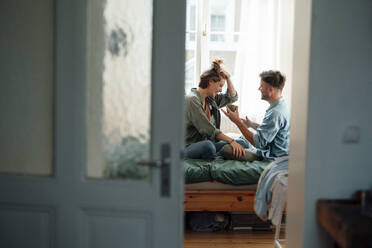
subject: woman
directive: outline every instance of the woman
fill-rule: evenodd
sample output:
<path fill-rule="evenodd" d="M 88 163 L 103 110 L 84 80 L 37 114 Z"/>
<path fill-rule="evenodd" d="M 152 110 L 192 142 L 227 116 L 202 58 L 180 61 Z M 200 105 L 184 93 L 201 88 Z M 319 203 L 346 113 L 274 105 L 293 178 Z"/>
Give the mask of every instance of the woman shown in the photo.
<path fill-rule="evenodd" d="M 233 150 L 234 156 L 239 157 L 246 154 L 242 145 L 246 145 L 244 140 L 235 140 L 225 135 L 219 130 L 221 114 L 218 109 L 236 101 L 238 97 L 228 73 L 221 67 L 223 60 L 215 60 L 212 64 L 212 68 L 206 71 L 201 75 L 198 89 L 194 88 L 191 91 L 186 97 L 186 146 L 185 157 L 196 159 L 213 159 L 217 156 L 217 152 L 226 144 L 230 144 Z M 226 80 L 227 84 L 227 89 L 226 93 L 220 94 Z"/>

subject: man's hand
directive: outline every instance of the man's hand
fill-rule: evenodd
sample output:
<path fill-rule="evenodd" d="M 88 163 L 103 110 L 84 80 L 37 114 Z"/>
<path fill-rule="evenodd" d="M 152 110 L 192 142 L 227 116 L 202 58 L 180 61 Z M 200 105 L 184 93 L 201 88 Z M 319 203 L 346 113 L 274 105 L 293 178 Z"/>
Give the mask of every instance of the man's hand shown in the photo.
<path fill-rule="evenodd" d="M 233 122 L 236 124 L 241 121 L 240 116 L 239 118 L 238 106 L 236 106 L 236 108 L 234 112 L 232 111 L 228 108 L 225 109 L 227 109 L 227 113 L 225 110 L 221 109 L 224 114 Z"/>
<path fill-rule="evenodd" d="M 233 155 L 238 158 L 239 158 L 244 155 L 245 155 L 245 151 L 243 146 L 242 146 L 234 140 L 230 144 L 232 147 L 233 151 Z"/>
<path fill-rule="evenodd" d="M 249 120 L 247 116 L 246 115 L 245 119 L 241 118 L 241 120 L 246 126 L 246 127 L 250 128 L 249 127 L 253 128 L 253 123 Z"/>

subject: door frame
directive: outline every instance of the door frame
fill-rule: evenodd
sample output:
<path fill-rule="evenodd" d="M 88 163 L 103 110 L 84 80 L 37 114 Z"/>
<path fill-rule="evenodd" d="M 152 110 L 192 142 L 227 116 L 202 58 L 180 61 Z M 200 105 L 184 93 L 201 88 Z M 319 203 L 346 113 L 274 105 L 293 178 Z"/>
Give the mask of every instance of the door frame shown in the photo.
<path fill-rule="evenodd" d="M 311 38 L 312 8 L 312 0 L 296 0 L 294 3 L 294 29 L 292 79 L 294 83 L 292 85 L 291 124 L 289 171 L 287 201 L 287 215 L 286 234 L 288 247 L 303 247 L 303 243 L 305 216 L 305 200 L 306 177 L 307 151 L 307 135 L 308 113 L 309 84 L 310 62 Z"/>

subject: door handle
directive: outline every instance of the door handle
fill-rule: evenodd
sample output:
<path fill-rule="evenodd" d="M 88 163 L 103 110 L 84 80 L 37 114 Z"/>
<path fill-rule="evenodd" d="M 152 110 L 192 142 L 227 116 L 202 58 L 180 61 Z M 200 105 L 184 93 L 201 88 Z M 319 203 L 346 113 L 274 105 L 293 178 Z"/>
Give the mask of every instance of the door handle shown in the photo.
<path fill-rule="evenodd" d="M 162 162 L 160 160 L 152 161 L 151 161 L 147 159 L 143 159 L 145 160 L 142 160 L 136 163 L 138 164 L 136 165 L 147 166 L 151 168 L 161 168 L 162 166 Z"/>
<path fill-rule="evenodd" d="M 137 164 L 143 166 L 147 166 L 151 168 L 157 168 L 161 169 L 160 181 L 160 185 L 161 189 L 160 189 L 162 198 L 163 197 L 170 197 L 170 170 L 171 160 L 170 156 L 171 152 L 169 143 L 163 143 L 161 146 L 161 159 L 159 160 L 144 160 L 137 162 Z"/>

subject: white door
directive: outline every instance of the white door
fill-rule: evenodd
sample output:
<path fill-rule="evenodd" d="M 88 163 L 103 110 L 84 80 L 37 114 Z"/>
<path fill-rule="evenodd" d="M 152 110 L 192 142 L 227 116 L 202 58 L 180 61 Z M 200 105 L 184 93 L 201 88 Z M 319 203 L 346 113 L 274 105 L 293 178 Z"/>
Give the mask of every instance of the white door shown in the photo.
<path fill-rule="evenodd" d="M 0 121 L 0 248 L 32 247 L 87 248 L 105 247 L 152 248 L 182 247 L 183 235 L 183 180 L 181 154 L 183 148 L 184 48 L 185 3 L 181 1 L 165 0 L 90 0 L 83 1 L 69 0 L 1 0 L 0 6 L 0 108 L 2 115 Z M 151 167 L 137 164 L 146 158 L 153 162 Z"/>

